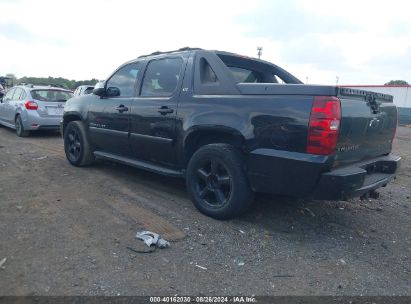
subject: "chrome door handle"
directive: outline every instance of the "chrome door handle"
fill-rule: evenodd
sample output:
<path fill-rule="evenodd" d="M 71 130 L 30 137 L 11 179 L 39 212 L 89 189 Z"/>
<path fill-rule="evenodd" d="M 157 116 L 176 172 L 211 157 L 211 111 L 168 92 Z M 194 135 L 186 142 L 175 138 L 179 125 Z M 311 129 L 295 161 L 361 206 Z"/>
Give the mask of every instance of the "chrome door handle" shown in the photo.
<path fill-rule="evenodd" d="M 163 106 L 159 108 L 158 112 L 163 115 L 170 114 L 168 113 L 173 113 L 174 111 L 174 110 L 167 107 L 167 106 Z"/>
<path fill-rule="evenodd" d="M 115 108 L 115 109 L 121 113 L 127 111 L 128 111 L 128 107 L 124 106 L 125 105 L 121 105 Z"/>

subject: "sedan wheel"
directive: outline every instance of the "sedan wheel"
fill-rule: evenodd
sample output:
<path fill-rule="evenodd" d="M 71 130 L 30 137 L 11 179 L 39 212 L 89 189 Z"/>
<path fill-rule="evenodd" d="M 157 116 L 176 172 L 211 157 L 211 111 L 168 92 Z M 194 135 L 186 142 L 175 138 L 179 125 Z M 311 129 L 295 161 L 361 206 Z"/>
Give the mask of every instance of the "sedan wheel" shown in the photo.
<path fill-rule="evenodd" d="M 18 115 L 15 120 L 15 125 L 16 135 L 20 137 L 27 137 L 29 135 L 29 131 L 26 131 L 24 128 L 20 115 Z"/>

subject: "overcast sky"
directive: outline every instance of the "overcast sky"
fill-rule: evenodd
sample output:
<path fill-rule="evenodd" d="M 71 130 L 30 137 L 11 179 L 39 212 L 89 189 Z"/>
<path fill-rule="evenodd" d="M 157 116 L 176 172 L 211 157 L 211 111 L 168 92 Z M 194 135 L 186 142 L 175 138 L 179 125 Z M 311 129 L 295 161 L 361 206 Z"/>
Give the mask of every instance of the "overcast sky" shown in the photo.
<path fill-rule="evenodd" d="M 222 0 L 192 1 L 161 1 L 105 0 L 93 1 L 61 0 L 0 0 L 0 75 L 13 72 L 16 76 L 61 77 L 78 80 L 95 78 L 103 80 L 122 63 L 147 53 L 177 49 L 185 46 L 224 50 L 255 57 L 257 46 L 263 46 L 262 58 L 281 66 L 305 82 L 307 76 L 309 83 L 335 84 L 338 75 L 340 84 L 382 84 L 392 79 L 401 79 L 411 82 L 411 1 L 349 1 L 316 0 L 258 1 L 226 1 Z"/>

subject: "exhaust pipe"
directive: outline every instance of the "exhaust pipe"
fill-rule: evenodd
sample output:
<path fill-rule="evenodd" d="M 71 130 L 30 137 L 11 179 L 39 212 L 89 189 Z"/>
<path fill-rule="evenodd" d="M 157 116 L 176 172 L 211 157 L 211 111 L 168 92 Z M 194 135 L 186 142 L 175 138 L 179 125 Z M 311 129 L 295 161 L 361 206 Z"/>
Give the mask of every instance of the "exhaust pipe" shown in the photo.
<path fill-rule="evenodd" d="M 361 196 L 360 195 L 360 200 L 367 200 L 371 198 L 372 199 L 378 199 L 380 197 L 380 193 L 375 190 L 370 190 L 372 191 L 367 192 Z"/>
<path fill-rule="evenodd" d="M 369 192 L 369 197 L 373 199 L 378 199 L 380 197 L 380 193 L 375 190 L 373 190 Z"/>

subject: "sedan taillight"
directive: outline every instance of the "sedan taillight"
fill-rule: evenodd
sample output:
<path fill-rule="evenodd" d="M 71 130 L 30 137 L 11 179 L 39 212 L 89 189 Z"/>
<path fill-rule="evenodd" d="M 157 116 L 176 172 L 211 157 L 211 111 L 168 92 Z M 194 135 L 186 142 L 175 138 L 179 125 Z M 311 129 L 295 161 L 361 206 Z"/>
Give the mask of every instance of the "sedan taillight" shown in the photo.
<path fill-rule="evenodd" d="M 32 101 L 28 101 L 24 104 L 26 108 L 26 109 L 31 110 L 37 110 L 38 108 L 38 104 L 36 102 Z"/>

